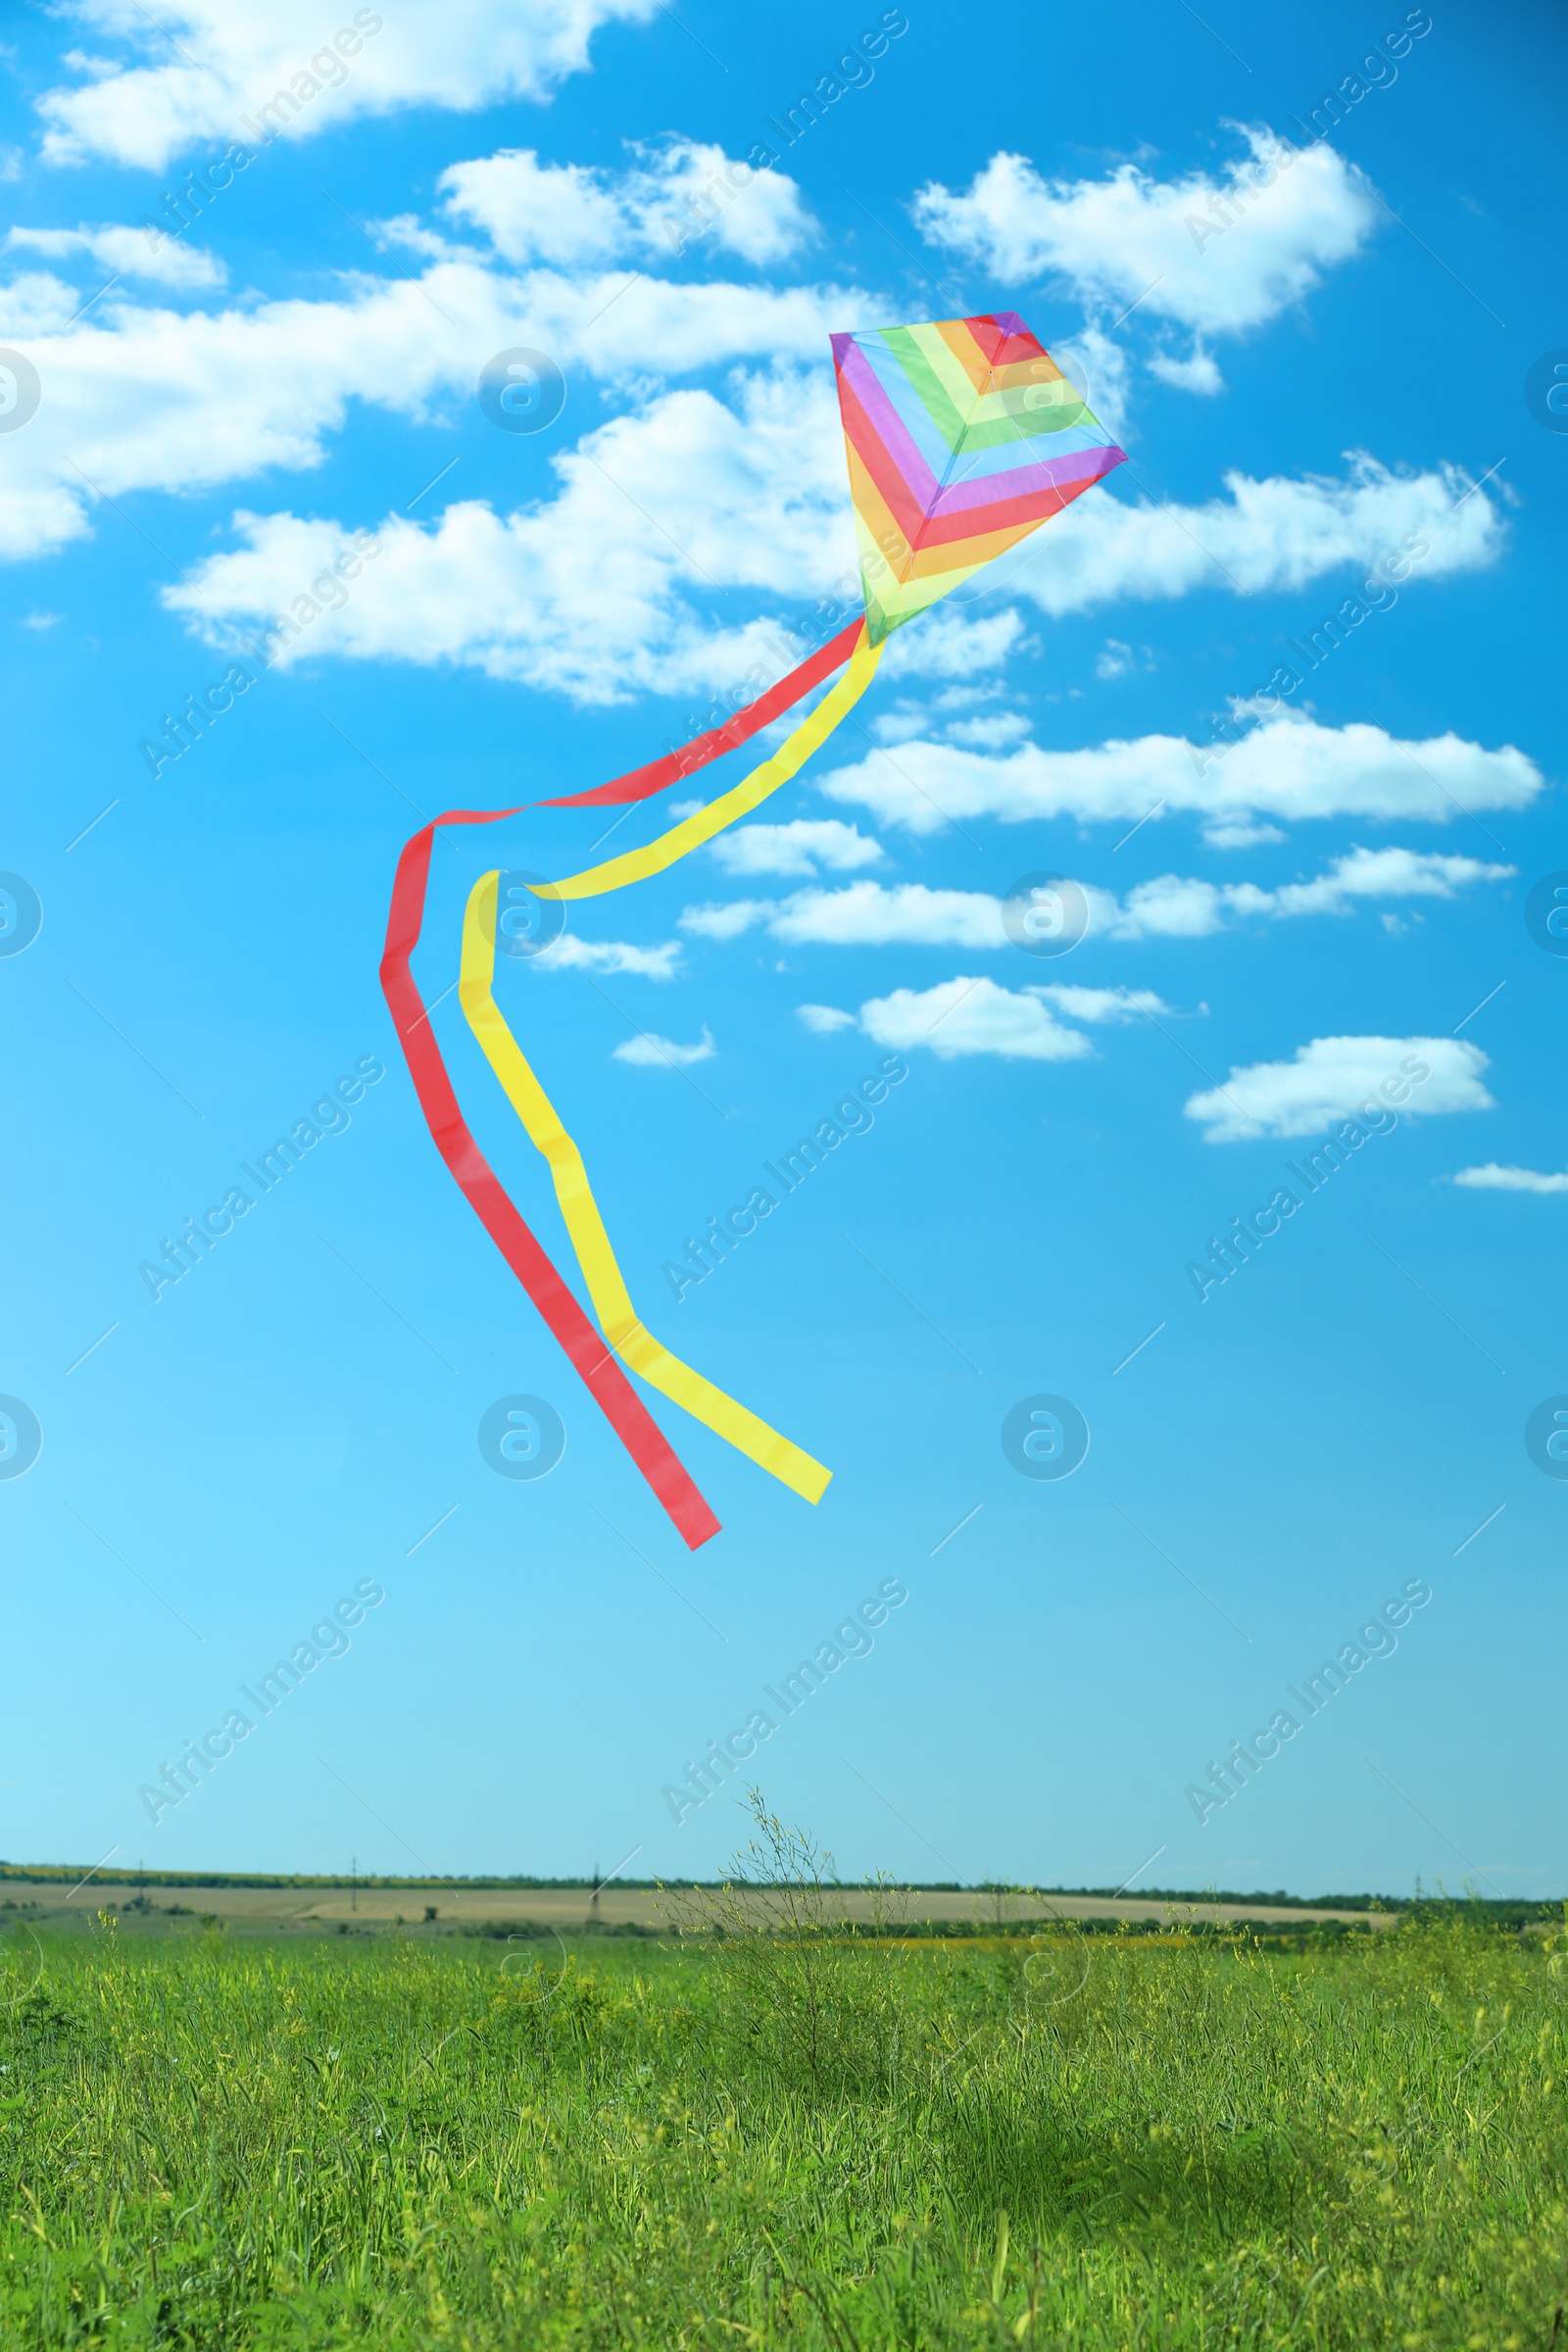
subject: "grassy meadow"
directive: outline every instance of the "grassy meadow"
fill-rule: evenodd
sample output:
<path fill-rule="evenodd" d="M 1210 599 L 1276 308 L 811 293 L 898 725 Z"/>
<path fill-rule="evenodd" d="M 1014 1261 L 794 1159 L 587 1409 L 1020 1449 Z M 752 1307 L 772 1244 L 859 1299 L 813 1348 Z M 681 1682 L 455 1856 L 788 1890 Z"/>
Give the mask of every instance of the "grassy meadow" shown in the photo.
<path fill-rule="evenodd" d="M 144 2347 L 1343 2347 L 1568 2348 L 1568 1965 L 1561 1938 L 1438 1908 L 1376 1932 L 1042 1932 L 938 1937 L 899 1934 L 896 1897 L 881 1924 L 847 1926 L 808 1848 L 765 1822 L 749 1889 L 692 1900 L 682 1936 L 420 1939 L 382 1928 L 289 1942 L 183 1921 L 156 1939 L 106 1914 L 87 1935 L 14 1927 L 0 1940 L 0 2110 L 5 2177 L 0 2345 Z"/>

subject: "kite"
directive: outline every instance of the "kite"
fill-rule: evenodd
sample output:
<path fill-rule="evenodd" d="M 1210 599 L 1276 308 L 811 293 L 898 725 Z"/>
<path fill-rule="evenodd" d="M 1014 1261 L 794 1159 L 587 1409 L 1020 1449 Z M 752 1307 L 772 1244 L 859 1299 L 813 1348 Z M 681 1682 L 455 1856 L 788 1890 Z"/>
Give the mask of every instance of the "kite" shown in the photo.
<path fill-rule="evenodd" d="M 888 637 L 1062 510 L 1126 457 L 1016 314 L 1005 313 L 831 337 L 856 527 L 864 612 L 795 669 L 726 721 L 638 770 L 582 793 L 536 804 L 546 808 L 630 805 L 647 799 L 742 744 L 843 669 L 844 673 L 781 746 L 739 783 L 646 845 L 556 881 L 527 879 L 540 911 L 626 887 L 663 871 L 760 805 L 800 770 L 870 686 Z M 379 976 L 427 1126 L 453 1176 L 688 1545 L 697 1549 L 720 1525 L 627 1377 L 623 1365 L 808 1501 L 819 1500 L 832 1472 L 667 1350 L 638 1317 L 597 1205 L 583 1159 L 497 1004 L 493 988 L 502 873 L 492 868 L 472 886 L 463 925 L 459 1000 L 467 1022 L 535 1149 L 544 1157 L 598 1323 L 592 1322 L 480 1152 L 465 1120 L 410 965 L 420 937 L 435 828 L 489 823 L 522 812 L 521 808 L 446 811 L 410 839 L 399 858 Z"/>

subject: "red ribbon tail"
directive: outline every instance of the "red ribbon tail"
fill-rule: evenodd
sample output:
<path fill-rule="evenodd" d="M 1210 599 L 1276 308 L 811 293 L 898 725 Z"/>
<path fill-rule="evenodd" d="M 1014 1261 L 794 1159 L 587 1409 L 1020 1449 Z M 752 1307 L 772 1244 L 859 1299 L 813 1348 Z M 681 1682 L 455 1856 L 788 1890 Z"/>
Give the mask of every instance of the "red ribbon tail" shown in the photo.
<path fill-rule="evenodd" d="M 643 800 L 743 744 L 849 660 L 864 621 L 858 617 L 803 663 L 717 728 L 709 730 L 660 760 L 584 793 L 540 802 L 540 807 L 564 808 L 615 805 Z"/>
<path fill-rule="evenodd" d="M 573 1364 L 688 1546 L 693 1550 L 720 1531 L 720 1524 L 627 1380 L 617 1360 L 484 1159 L 465 1120 L 411 968 L 411 956 L 420 938 L 435 825 L 451 823 L 485 823 L 516 810 L 446 812 L 410 839 L 399 858 L 380 971 L 381 984 L 427 1126 L 451 1172 L 512 1270 Z"/>

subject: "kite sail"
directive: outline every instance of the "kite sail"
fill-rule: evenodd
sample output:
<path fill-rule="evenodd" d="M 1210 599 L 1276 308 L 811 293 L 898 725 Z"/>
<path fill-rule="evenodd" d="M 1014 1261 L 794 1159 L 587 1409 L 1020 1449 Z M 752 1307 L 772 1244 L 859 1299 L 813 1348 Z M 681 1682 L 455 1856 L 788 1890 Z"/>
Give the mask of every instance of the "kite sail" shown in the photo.
<path fill-rule="evenodd" d="M 845 673 L 774 753 L 734 787 L 647 845 L 557 881 L 529 880 L 532 896 L 548 905 L 600 896 L 663 871 L 758 807 L 799 771 L 869 687 L 888 637 L 1055 514 L 1125 459 L 1076 390 L 1013 313 L 833 336 L 865 612 L 732 718 L 625 777 L 538 807 L 609 806 L 641 802 L 740 746 L 846 665 Z M 452 1174 L 691 1549 L 707 1541 L 720 1525 L 621 1369 L 623 1364 L 808 1501 L 819 1500 L 832 1473 L 662 1347 L 638 1317 L 600 1214 L 583 1159 L 498 1007 L 493 991 L 500 872 L 492 868 L 472 886 L 464 922 L 458 998 L 471 1029 L 549 1173 L 597 1317 L 597 1329 L 480 1153 L 464 1118 L 410 964 L 420 936 L 435 827 L 490 823 L 521 810 L 447 811 L 409 840 L 398 864 L 380 977 L 426 1123 Z"/>
<path fill-rule="evenodd" d="M 973 575 L 1124 461 L 1125 454 L 1091 415 L 1079 394 L 1014 314 L 832 337 L 859 552 L 868 640 L 873 646 Z"/>

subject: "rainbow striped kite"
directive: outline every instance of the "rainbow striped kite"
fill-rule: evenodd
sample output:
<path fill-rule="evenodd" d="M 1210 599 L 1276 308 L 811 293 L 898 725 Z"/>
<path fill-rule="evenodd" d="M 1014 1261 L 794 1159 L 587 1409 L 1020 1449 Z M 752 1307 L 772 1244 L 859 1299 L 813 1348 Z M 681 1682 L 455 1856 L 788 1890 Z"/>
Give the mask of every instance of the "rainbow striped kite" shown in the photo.
<path fill-rule="evenodd" d="M 742 744 L 848 663 L 845 673 L 778 750 L 737 785 L 644 847 L 554 882 L 528 881 L 541 912 L 648 879 L 705 844 L 794 777 L 869 686 L 887 637 L 1057 513 L 1125 458 L 1067 379 L 1013 313 L 832 337 L 860 563 L 865 611 L 801 665 L 720 726 L 629 775 L 540 807 L 605 806 L 641 802 Z M 719 1524 L 628 1379 L 624 1365 L 808 1500 L 818 1501 L 832 1473 L 667 1350 L 638 1317 L 597 1205 L 584 1161 L 496 1003 L 493 986 L 502 875 L 491 869 L 473 885 L 464 925 L 458 997 L 470 1027 L 549 1172 L 598 1323 L 560 1275 L 477 1148 L 461 1109 L 410 964 L 420 937 L 435 828 L 488 823 L 520 810 L 446 811 L 405 844 L 395 881 L 380 977 L 427 1126 L 458 1184 L 692 1549 L 719 1531 Z"/>
<path fill-rule="evenodd" d="M 873 646 L 971 576 L 1124 461 L 1125 454 L 1092 416 L 1080 396 L 1014 313 L 831 337 L 858 535 L 869 641 Z"/>

